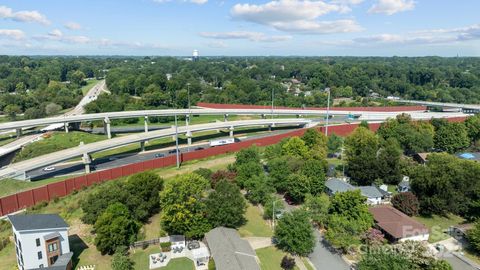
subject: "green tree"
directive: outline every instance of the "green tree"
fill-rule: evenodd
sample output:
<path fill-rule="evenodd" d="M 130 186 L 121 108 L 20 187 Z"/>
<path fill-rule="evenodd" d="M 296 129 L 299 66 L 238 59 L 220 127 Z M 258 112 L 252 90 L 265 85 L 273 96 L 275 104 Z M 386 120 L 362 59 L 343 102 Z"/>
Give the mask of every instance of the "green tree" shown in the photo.
<path fill-rule="evenodd" d="M 448 123 L 448 124 L 440 126 L 438 130 L 436 130 L 434 138 L 435 146 L 437 148 L 450 153 L 454 153 L 459 150 L 463 149 L 469 146 L 470 142 L 468 135 L 468 131 L 463 123 Z"/>
<path fill-rule="evenodd" d="M 402 192 L 404 193 L 395 194 L 391 200 L 392 205 L 397 209 L 409 216 L 413 216 L 418 215 L 419 209 L 419 202 L 417 198 L 413 193 L 409 192 Z"/>
<path fill-rule="evenodd" d="M 281 157 L 274 158 L 268 161 L 268 168 L 269 176 L 272 180 L 273 185 L 278 192 L 283 192 L 287 191 L 289 182 L 288 181 L 288 176 L 293 173 L 292 169 L 289 164 L 290 157 L 283 156 Z"/>
<path fill-rule="evenodd" d="M 206 215 L 212 227 L 224 226 L 227 227 L 235 228 L 245 223 L 245 219 L 244 215 L 246 210 L 246 203 L 239 189 L 236 185 L 223 180 L 217 184 L 214 191 L 209 194 L 206 200 Z"/>
<path fill-rule="evenodd" d="M 171 181 L 167 183 L 164 190 L 160 193 L 160 203 L 163 207 L 161 217 L 162 228 L 172 234 L 183 234 L 189 237 L 198 238 L 202 236 L 212 228 L 205 216 L 205 205 L 204 200 L 206 191 L 210 185 L 206 179 L 194 173 L 178 176 Z"/>
<path fill-rule="evenodd" d="M 472 248 L 478 252 L 480 251 L 480 223 L 478 220 L 474 225 L 467 233 L 467 238 Z"/>
<path fill-rule="evenodd" d="M 275 210 L 275 216 L 284 212 L 284 207 L 283 200 L 274 195 L 276 194 L 272 194 L 268 196 L 263 205 L 263 215 L 264 219 L 272 219 L 273 215 L 273 211 Z"/>
<path fill-rule="evenodd" d="M 258 162 L 254 161 L 250 162 L 248 162 L 240 164 L 235 166 L 236 174 L 236 182 L 238 186 L 242 188 L 246 186 L 246 183 L 250 181 L 253 177 L 255 177 L 259 175 L 263 175 L 264 173 L 262 165 Z"/>
<path fill-rule="evenodd" d="M 282 153 L 285 155 L 299 158 L 303 158 L 305 159 L 309 158 L 309 150 L 304 141 L 298 137 L 292 137 L 282 145 Z"/>
<path fill-rule="evenodd" d="M 47 104 L 45 107 L 45 111 L 46 115 L 50 116 L 53 115 L 58 114 L 62 109 L 63 108 L 59 105 L 52 102 L 52 103 Z"/>
<path fill-rule="evenodd" d="M 373 225 L 373 218 L 368 210 L 368 206 L 366 204 L 366 198 L 362 196 L 360 190 L 352 190 L 354 191 L 349 191 L 337 193 L 331 198 L 331 201 L 329 211 L 330 214 L 334 214 L 346 217 L 351 220 L 356 220 L 361 226 L 365 231 Z"/>
<path fill-rule="evenodd" d="M 364 254 L 358 264 L 358 269 L 361 270 L 404 270 L 415 269 L 415 267 L 411 261 L 408 258 L 392 252 L 387 252 L 380 250 L 381 251 L 369 252 Z"/>
<path fill-rule="evenodd" d="M 476 115 L 468 117 L 465 122 L 464 122 L 467 129 L 470 140 L 474 142 L 478 141 L 480 138 L 480 114 L 476 114 Z"/>
<path fill-rule="evenodd" d="M 239 151 L 236 155 L 236 160 L 234 164 L 235 167 L 248 163 L 260 163 L 260 155 L 257 147 L 255 146 L 251 146 L 253 147 L 246 148 Z"/>
<path fill-rule="evenodd" d="M 112 270 L 132 270 L 134 269 L 134 265 L 133 263 L 128 256 L 128 253 L 125 251 L 120 249 L 119 251 L 118 248 L 112 258 L 111 266 Z"/>
<path fill-rule="evenodd" d="M 306 176 L 308 180 L 308 192 L 313 195 L 319 194 L 323 192 L 325 188 L 325 169 L 327 165 L 325 161 L 314 159 L 311 160 L 307 160 L 304 164 L 300 171 L 302 175 Z"/>
<path fill-rule="evenodd" d="M 128 246 L 136 240 L 136 236 L 140 226 L 131 216 L 127 207 L 120 203 L 115 203 L 107 207 L 107 208 L 95 223 L 94 228 L 96 235 L 95 240 L 95 244 L 98 250 L 103 254 L 113 254 L 117 247 L 124 246 Z"/>
<path fill-rule="evenodd" d="M 377 162 L 378 140 L 373 132 L 363 127 L 358 127 L 345 141 L 345 150 L 348 173 L 354 181 L 360 185 L 370 185 L 377 177 Z"/>
<path fill-rule="evenodd" d="M 330 204 L 330 200 L 328 196 L 324 193 L 316 196 L 310 195 L 312 194 L 307 194 L 305 198 L 305 202 L 302 207 L 308 214 L 310 218 L 313 222 L 323 228 L 326 224 L 328 219 L 328 215 Z"/>
<path fill-rule="evenodd" d="M 368 122 L 366 120 L 362 120 L 359 125 L 359 127 L 364 127 L 362 128 L 370 129 L 369 126 Z"/>
<path fill-rule="evenodd" d="M 15 120 L 17 116 L 17 114 L 19 114 L 22 112 L 20 107 L 18 105 L 12 104 L 8 104 L 10 105 L 5 106 L 3 110 L 4 114 L 6 114 L 10 120 Z"/>
<path fill-rule="evenodd" d="M 315 245 L 315 239 L 312 226 L 309 219 L 308 214 L 301 210 L 295 210 L 289 213 L 285 213 L 279 220 L 274 233 L 277 242 L 276 246 L 280 249 L 295 255 L 306 256 L 312 252 Z"/>
<path fill-rule="evenodd" d="M 310 185 L 309 178 L 302 174 L 297 174 L 295 173 L 288 176 L 288 190 L 286 191 L 286 195 L 292 202 L 297 204 L 302 203 L 306 195 L 310 193 Z"/>
<path fill-rule="evenodd" d="M 251 177 L 245 184 L 246 197 L 251 203 L 256 204 L 264 204 L 268 198 L 275 190 L 269 182 L 267 177 L 263 174 L 262 174 Z"/>
<path fill-rule="evenodd" d="M 392 137 L 387 139 L 384 143 L 378 154 L 377 160 L 378 172 L 378 177 L 383 180 L 383 182 L 388 184 L 397 185 L 401 180 L 402 174 L 401 170 L 400 161 L 402 154 L 402 150 L 399 144 L 396 139 Z"/>
<path fill-rule="evenodd" d="M 327 145 L 328 153 L 332 154 L 340 151 L 342 146 L 343 146 L 343 141 L 342 137 L 338 136 L 337 135 L 333 133 L 328 138 Z"/>
<path fill-rule="evenodd" d="M 313 128 L 309 129 L 307 129 L 307 130 L 304 134 L 301 139 L 305 142 L 305 144 L 310 150 L 310 156 L 315 158 L 318 159 L 325 159 L 327 155 L 327 140 L 326 136 L 317 129 Z"/>

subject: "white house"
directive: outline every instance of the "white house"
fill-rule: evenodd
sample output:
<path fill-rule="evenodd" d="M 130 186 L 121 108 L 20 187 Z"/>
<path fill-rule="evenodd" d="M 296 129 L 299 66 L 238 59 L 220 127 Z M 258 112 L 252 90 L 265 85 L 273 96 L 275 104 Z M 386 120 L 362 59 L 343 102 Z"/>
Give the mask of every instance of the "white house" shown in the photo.
<path fill-rule="evenodd" d="M 22 270 L 37 269 L 43 269 L 68 270 L 72 269 L 71 259 L 73 254 L 70 250 L 68 238 L 68 226 L 60 216 L 55 214 L 33 214 L 31 215 L 10 215 L 8 217 L 12 225 L 14 241 L 15 241 L 18 269 Z"/>

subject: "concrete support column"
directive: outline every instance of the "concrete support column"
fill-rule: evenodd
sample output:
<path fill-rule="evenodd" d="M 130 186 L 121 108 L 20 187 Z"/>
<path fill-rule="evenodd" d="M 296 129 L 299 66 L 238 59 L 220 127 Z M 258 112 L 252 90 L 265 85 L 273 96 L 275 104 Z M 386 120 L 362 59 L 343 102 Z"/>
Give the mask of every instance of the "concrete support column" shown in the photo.
<path fill-rule="evenodd" d="M 140 144 L 141 152 L 145 152 L 145 141 L 141 141 Z"/>
<path fill-rule="evenodd" d="M 69 133 L 69 123 L 67 122 L 64 123 L 64 128 L 66 133 Z"/>
<path fill-rule="evenodd" d="M 176 136 L 174 135 L 172 135 L 172 140 L 175 141 L 176 141 Z M 171 127 L 174 131 L 175 129 L 175 125 L 172 125 Z"/>
<path fill-rule="evenodd" d="M 265 114 L 261 114 L 261 117 L 262 119 L 266 119 L 266 115 Z"/>
<path fill-rule="evenodd" d="M 228 120 L 228 114 L 224 114 L 224 122 L 227 122 Z"/>
<path fill-rule="evenodd" d="M 22 128 L 18 128 L 17 130 L 16 128 L 16 137 L 18 138 L 22 136 Z"/>
<path fill-rule="evenodd" d="M 233 137 L 234 136 L 233 131 L 234 133 L 234 128 L 232 125 L 229 129 L 229 133 L 230 137 Z"/>
<path fill-rule="evenodd" d="M 111 123 L 108 117 L 105 117 L 104 122 L 105 135 L 106 133 L 108 137 L 110 139 L 112 138 L 111 133 Z"/>
<path fill-rule="evenodd" d="M 188 127 L 190 123 L 190 115 L 186 115 L 185 120 L 186 126 Z"/>
<path fill-rule="evenodd" d="M 191 131 L 189 131 L 186 133 L 187 139 L 187 143 L 189 147 L 191 146 L 192 142 L 192 135 Z"/>
<path fill-rule="evenodd" d="M 148 116 L 145 116 L 144 119 L 144 128 L 146 134 L 149 130 L 148 125 Z"/>
<path fill-rule="evenodd" d="M 88 153 L 84 153 L 82 159 L 85 166 L 85 173 L 87 174 L 91 172 L 90 163 L 91 165 L 91 158 L 89 154 Z"/>

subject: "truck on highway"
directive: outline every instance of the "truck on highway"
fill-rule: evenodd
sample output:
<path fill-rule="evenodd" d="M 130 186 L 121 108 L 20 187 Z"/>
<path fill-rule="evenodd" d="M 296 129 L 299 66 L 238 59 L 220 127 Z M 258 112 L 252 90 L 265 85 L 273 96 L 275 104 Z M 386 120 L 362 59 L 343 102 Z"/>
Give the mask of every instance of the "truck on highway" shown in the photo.
<path fill-rule="evenodd" d="M 211 140 L 209 146 L 210 144 L 210 147 L 220 146 L 223 145 L 232 144 L 239 140 L 235 138 L 220 138 L 222 139 Z"/>

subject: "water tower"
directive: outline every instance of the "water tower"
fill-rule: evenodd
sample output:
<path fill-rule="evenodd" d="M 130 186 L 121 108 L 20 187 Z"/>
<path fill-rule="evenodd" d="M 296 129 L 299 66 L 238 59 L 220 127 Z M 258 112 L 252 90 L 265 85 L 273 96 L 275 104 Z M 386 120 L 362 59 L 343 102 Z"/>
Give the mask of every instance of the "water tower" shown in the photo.
<path fill-rule="evenodd" d="M 192 59 L 194 61 L 198 61 L 199 59 L 199 55 L 198 50 L 194 49 L 196 50 L 193 50 Z"/>

